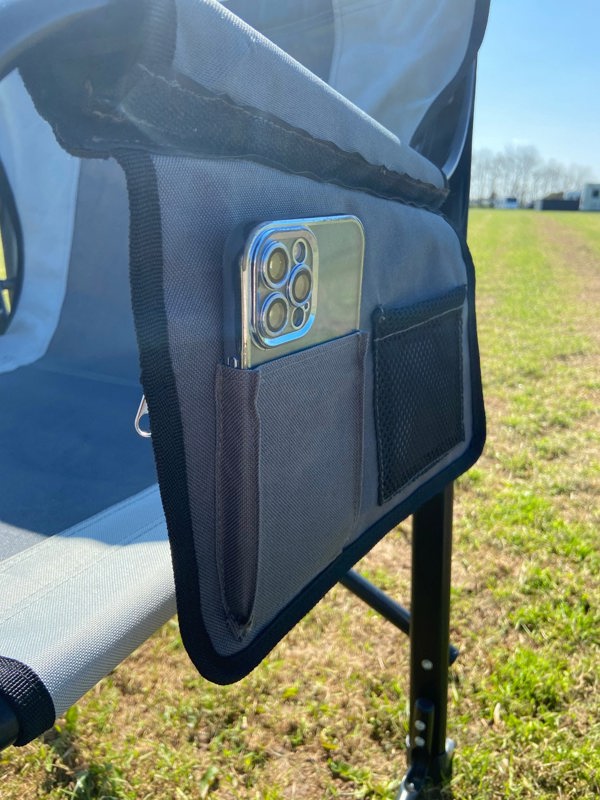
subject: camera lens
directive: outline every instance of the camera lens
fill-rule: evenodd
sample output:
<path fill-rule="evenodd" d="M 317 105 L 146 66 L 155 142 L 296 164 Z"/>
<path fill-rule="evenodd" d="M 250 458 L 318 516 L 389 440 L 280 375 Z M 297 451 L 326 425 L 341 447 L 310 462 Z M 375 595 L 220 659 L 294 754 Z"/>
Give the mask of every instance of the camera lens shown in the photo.
<path fill-rule="evenodd" d="M 301 263 L 305 261 L 307 252 L 307 244 L 303 239 L 299 239 L 295 241 L 292 249 L 292 253 L 295 263 Z"/>
<path fill-rule="evenodd" d="M 280 285 L 287 276 L 289 265 L 289 258 L 286 250 L 280 246 L 275 246 L 271 251 L 268 256 L 264 272 L 267 283 L 273 287 Z"/>
<path fill-rule="evenodd" d="M 301 328 L 304 323 L 305 317 L 305 312 L 303 308 L 298 307 L 293 310 L 292 317 L 292 326 L 296 329 Z"/>
<path fill-rule="evenodd" d="M 312 289 L 312 275 L 310 270 L 306 266 L 302 265 L 294 270 L 291 277 L 289 289 L 290 298 L 294 304 L 299 306 L 304 304 L 310 296 Z"/>
<path fill-rule="evenodd" d="M 288 305 L 282 294 L 273 294 L 268 297 L 263 306 L 262 313 L 262 321 L 264 329 L 268 335 L 277 335 L 285 328 L 288 318 Z"/>

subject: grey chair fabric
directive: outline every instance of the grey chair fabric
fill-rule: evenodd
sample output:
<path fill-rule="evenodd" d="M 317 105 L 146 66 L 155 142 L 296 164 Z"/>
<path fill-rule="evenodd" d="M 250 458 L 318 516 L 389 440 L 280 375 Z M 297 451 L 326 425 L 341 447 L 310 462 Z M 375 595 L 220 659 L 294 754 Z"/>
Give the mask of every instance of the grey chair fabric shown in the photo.
<path fill-rule="evenodd" d="M 460 69 L 470 47 L 475 18 L 483 5 L 475 0 L 431 0 L 427 2 L 372 0 L 300 0 L 291 5 L 272 0 L 224 0 L 226 7 L 319 76 L 330 86 L 364 111 L 404 142 L 409 143 L 431 106 Z"/>
<path fill-rule="evenodd" d="M 177 29 L 173 65 L 175 70 L 199 82 L 213 92 L 231 97 L 235 101 L 272 114 L 317 138 L 333 142 L 345 151 L 361 153 L 367 161 L 404 173 L 439 187 L 445 184 L 439 169 L 421 157 L 402 140 L 276 46 L 214 0 L 176 0 Z"/>
<path fill-rule="evenodd" d="M 122 172 L 114 161 L 83 162 L 80 169 L 67 284 L 58 324 L 43 358 L 0 375 L 0 661 L 0 699 L 7 699 L 19 719 L 19 744 L 40 733 L 175 612 L 173 577 L 165 520 L 157 487 L 151 444 L 136 435 L 132 424 L 141 395 L 138 357 L 132 320 L 127 266 L 128 208 Z M 52 707 L 36 710 L 35 701 L 40 691 Z"/>
<path fill-rule="evenodd" d="M 68 280 L 60 320 L 42 360 L 0 376 L 1 433 L 8 445 L 0 463 L 9 491 L 0 501 L 0 537 L 5 557 L 0 566 L 7 601 L 0 613 L 0 657 L 27 667 L 48 693 L 55 713 L 61 713 L 174 611 L 172 576 L 150 445 L 133 434 L 132 422 L 139 397 L 138 362 L 126 273 L 129 216 L 134 318 L 150 412 L 154 450 L 175 569 L 178 607 L 185 644 L 200 672 L 222 683 L 245 675 L 305 612 L 392 526 L 474 461 L 483 445 L 484 425 L 475 330 L 473 268 L 465 244 L 438 212 L 449 188 L 440 169 L 214 0 L 159 0 L 149 4 L 83 3 L 81 16 L 69 5 L 69 25 L 55 25 L 47 40 L 37 31 L 19 64 L 37 108 L 66 150 L 89 158 L 116 156 L 127 174 L 128 211 L 123 176 L 114 161 L 82 162 Z M 235 228 L 266 220 L 333 214 L 356 214 L 366 230 L 365 270 L 359 331 L 242 376 L 222 364 L 224 260 L 228 238 Z M 389 389 L 377 385 L 372 317 L 375 309 L 391 309 L 404 320 L 416 307 L 457 291 L 463 291 L 446 328 L 459 354 L 451 366 L 454 435 L 444 449 L 421 455 L 418 469 L 381 492 L 381 425 L 376 425 L 376 408 Z M 130 25 L 132 52 L 111 54 L 110 63 L 93 49 L 94 35 L 120 23 Z M 281 459 L 282 427 L 301 455 L 289 471 Z M 258 447 L 242 450 L 229 428 L 233 417 L 247 443 Z M 401 368 L 421 380 L 414 360 Z M 39 571 L 51 564 L 61 581 Z M 230 476 L 237 457 L 241 485 Z M 472 4 L 464 0 L 465 21 L 472 18 Z M 435 312 L 419 324 L 435 326 Z"/>
<path fill-rule="evenodd" d="M 2 603 L 0 609 L 0 651 L 2 656 L 26 665 L 34 672 L 50 694 L 56 715 L 61 715 L 76 701 L 175 613 L 174 589 L 166 528 L 158 491 L 154 486 L 56 535 L 48 537 L 0 562 L 0 583 L 2 587 Z"/>
<path fill-rule="evenodd" d="M 156 482 L 151 446 L 136 435 L 132 424 L 141 395 L 138 357 L 132 321 L 127 266 L 127 199 L 122 172 L 116 163 L 87 161 L 82 164 L 76 208 L 76 224 L 71 248 L 67 287 L 59 323 L 44 357 L 33 364 L 0 375 L 0 473 L 3 477 L 0 504 L 0 556 L 21 548 L 38 534 L 56 534 Z"/>

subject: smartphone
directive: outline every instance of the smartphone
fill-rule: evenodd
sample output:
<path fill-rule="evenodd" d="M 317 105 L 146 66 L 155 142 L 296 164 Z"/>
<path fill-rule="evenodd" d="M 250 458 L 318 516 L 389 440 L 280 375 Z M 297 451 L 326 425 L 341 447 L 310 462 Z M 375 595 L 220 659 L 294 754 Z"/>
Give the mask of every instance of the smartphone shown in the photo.
<path fill-rule="evenodd" d="M 359 325 L 365 238 L 362 224 L 357 217 L 349 214 L 323 217 L 271 221 L 256 225 L 246 232 L 241 243 L 239 233 L 227 250 L 225 260 L 225 360 L 230 366 L 247 369 L 279 357 L 344 335 L 358 329 Z"/>

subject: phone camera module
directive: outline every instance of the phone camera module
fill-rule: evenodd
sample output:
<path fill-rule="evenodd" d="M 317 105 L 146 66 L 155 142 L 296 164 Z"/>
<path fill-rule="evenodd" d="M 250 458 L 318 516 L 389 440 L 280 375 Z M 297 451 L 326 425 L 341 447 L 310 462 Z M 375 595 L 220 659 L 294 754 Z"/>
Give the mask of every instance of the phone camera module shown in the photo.
<path fill-rule="evenodd" d="M 288 276 L 289 268 L 289 258 L 287 250 L 282 245 L 275 245 L 268 253 L 263 266 L 263 276 L 266 283 L 273 288 L 277 288 L 283 284 Z"/>
<path fill-rule="evenodd" d="M 312 290 L 312 274 L 310 269 L 305 265 L 299 265 L 292 273 L 289 284 L 289 296 L 291 301 L 298 306 L 303 306 L 309 300 Z"/>
<path fill-rule="evenodd" d="M 272 294 L 267 299 L 262 307 L 261 316 L 261 326 L 268 337 L 278 336 L 286 327 L 288 320 L 288 305 L 285 298 L 282 294 Z"/>
<path fill-rule="evenodd" d="M 243 298 L 249 332 L 257 351 L 278 348 L 278 352 L 288 352 L 298 348 L 292 343 L 308 334 L 316 318 L 319 277 L 319 252 L 317 238 L 310 228 L 291 221 L 295 224 L 269 225 L 264 227 L 248 247 L 245 257 L 246 270 L 243 274 L 245 294 Z M 266 354 L 262 353 L 255 357 L 260 361 L 264 360 Z"/>

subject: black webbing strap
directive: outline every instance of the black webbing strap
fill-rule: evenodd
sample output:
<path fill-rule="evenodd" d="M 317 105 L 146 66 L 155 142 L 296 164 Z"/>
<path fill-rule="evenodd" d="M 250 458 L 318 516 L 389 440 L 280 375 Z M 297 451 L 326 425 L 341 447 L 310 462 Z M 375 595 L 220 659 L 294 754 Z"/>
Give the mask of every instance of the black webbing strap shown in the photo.
<path fill-rule="evenodd" d="M 18 733 L 14 739 L 14 745 L 24 745 L 43 733 L 53 725 L 56 717 L 55 709 L 51 696 L 42 681 L 32 669 L 19 661 L 9 658 L 0 656 L 0 697 L 13 712 L 18 724 Z M 4 727 L 10 732 L 11 726 L 7 723 Z M 0 746 L 12 743 L 8 742 L 0 742 Z"/>

